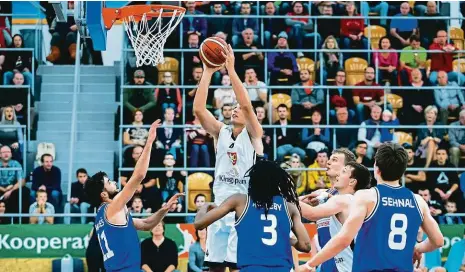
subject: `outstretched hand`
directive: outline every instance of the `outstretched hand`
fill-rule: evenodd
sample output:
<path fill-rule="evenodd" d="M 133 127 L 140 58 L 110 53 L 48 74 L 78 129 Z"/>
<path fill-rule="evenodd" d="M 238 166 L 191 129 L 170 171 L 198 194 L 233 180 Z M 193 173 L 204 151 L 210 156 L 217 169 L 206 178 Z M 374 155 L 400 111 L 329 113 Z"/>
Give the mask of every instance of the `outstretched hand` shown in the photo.
<path fill-rule="evenodd" d="M 227 44 L 229 45 L 225 48 L 226 54 L 223 52 L 221 52 L 221 53 L 226 60 L 225 62 L 225 66 L 228 71 L 230 71 L 234 70 L 235 60 L 235 58 L 233 50 L 230 44 Z"/>
<path fill-rule="evenodd" d="M 177 205 L 178 203 L 178 198 L 181 197 L 185 196 L 185 193 L 177 193 L 171 197 L 168 201 L 168 202 L 164 204 L 162 208 L 167 209 L 169 210 L 173 205 Z"/>
<path fill-rule="evenodd" d="M 212 68 L 207 66 L 204 61 L 203 63 L 203 69 L 204 73 L 209 74 L 211 75 L 224 67 L 224 65 L 221 65 L 217 67 L 212 67 Z"/>
<path fill-rule="evenodd" d="M 151 144 L 155 141 L 156 137 L 156 135 L 158 127 L 160 127 L 161 123 L 161 121 L 162 120 L 158 119 L 154 122 L 153 122 L 150 128 L 149 133 L 147 140 L 147 143 Z"/>

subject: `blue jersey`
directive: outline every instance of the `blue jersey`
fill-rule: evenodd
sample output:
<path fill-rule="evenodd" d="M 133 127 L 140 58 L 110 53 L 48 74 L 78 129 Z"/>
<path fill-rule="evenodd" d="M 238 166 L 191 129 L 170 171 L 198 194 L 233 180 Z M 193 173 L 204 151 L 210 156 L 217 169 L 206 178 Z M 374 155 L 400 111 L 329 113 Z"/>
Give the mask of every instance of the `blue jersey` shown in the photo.
<path fill-rule="evenodd" d="M 320 247 L 321 248 L 322 248 L 328 243 L 331 238 L 330 225 L 330 219 L 329 217 L 327 218 L 323 218 L 316 221 L 317 225 L 318 243 Z M 320 271 L 337 272 L 337 268 L 336 263 L 334 258 L 331 258 L 325 262 L 320 265 Z M 338 193 L 335 189 L 328 189 L 326 192 L 330 194 L 334 195 Z M 326 202 L 327 198 L 326 200 L 323 202 Z"/>
<path fill-rule="evenodd" d="M 404 187 L 394 187 L 384 184 L 380 184 L 373 188 L 377 194 L 377 201 L 372 213 L 366 218 L 356 238 L 353 263 L 353 272 L 378 271 L 384 271 L 413 272 L 412 260 L 418 232 L 421 224 L 423 220 L 423 216 L 416 201 L 414 194 L 408 189 Z"/>
<path fill-rule="evenodd" d="M 237 263 L 241 271 L 258 271 L 258 269 L 267 267 L 277 271 L 285 270 L 289 271 L 293 268 L 293 263 L 290 240 L 290 236 L 292 225 L 292 221 L 290 217 L 286 201 L 280 196 L 273 196 L 273 204 L 270 208 L 266 216 L 263 209 L 258 209 L 253 203 L 251 199 L 247 196 L 247 204 L 242 214 L 236 221 L 236 229 L 238 238 L 237 247 Z"/>
<path fill-rule="evenodd" d="M 107 271 L 141 271 L 141 253 L 138 235 L 133 223 L 132 217 L 128 211 L 127 216 L 127 223 L 124 225 L 115 225 L 108 222 L 106 218 L 106 210 L 109 204 L 104 204 L 98 209 L 95 221 L 95 229 L 97 232 L 99 242 L 103 255 L 104 266 Z"/>

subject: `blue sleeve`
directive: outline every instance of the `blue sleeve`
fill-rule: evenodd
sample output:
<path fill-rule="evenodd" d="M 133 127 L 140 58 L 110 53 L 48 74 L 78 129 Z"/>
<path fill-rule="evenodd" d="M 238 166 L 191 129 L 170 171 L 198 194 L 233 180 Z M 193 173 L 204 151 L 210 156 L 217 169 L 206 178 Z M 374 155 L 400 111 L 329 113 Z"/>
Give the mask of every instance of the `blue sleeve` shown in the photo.
<path fill-rule="evenodd" d="M 447 100 L 446 99 L 442 100 L 441 99 L 441 91 L 437 89 L 434 89 L 434 96 L 435 102 L 439 107 L 443 109 L 448 107 L 449 104 Z"/>
<path fill-rule="evenodd" d="M 307 144 L 311 142 L 313 135 L 311 135 L 309 131 L 311 129 L 307 128 L 303 128 L 302 130 L 302 134 L 301 138 L 302 144 L 303 145 L 306 147 Z"/>
<path fill-rule="evenodd" d="M 18 139 L 18 143 L 21 145 L 22 145 L 24 141 L 24 137 L 22 128 L 20 126 L 17 130 Z M 19 122 L 18 125 L 20 125 Z"/>
<path fill-rule="evenodd" d="M 189 250 L 189 254 L 188 265 L 189 269 L 193 271 L 194 272 L 202 272 L 202 269 L 198 267 L 195 260 L 196 260 L 196 253 L 195 255 L 196 247 L 195 249 L 196 244 L 194 244 L 190 246 Z"/>
<path fill-rule="evenodd" d="M 202 34 L 202 38 L 206 38 L 207 36 L 207 29 L 208 31 L 207 20 L 204 18 L 200 18 L 200 26 L 199 26 L 201 34 Z"/>
<path fill-rule="evenodd" d="M 21 170 L 17 170 L 16 173 L 16 181 L 19 182 L 23 180 L 24 178 L 23 171 Z M 13 167 L 16 168 L 22 168 L 21 164 L 19 162 L 15 161 L 15 163 Z"/>
<path fill-rule="evenodd" d="M 239 18 L 238 20 L 237 18 L 233 20 L 233 24 L 232 29 L 233 35 L 241 35 L 241 31 L 239 29 L 238 22 Z"/>
<path fill-rule="evenodd" d="M 257 19 L 249 19 L 254 21 L 253 26 L 252 28 L 254 32 L 254 35 L 258 35 L 259 33 L 259 23 Z"/>
<path fill-rule="evenodd" d="M 323 131 L 323 132 L 320 136 L 320 138 L 322 141 L 323 142 L 328 146 L 330 142 L 331 136 L 329 128 L 325 128 Z"/>
<path fill-rule="evenodd" d="M 278 72 L 280 71 L 280 68 L 274 66 L 275 59 L 276 57 L 276 53 L 272 52 L 270 53 L 268 53 L 268 69 L 269 71 Z"/>
<path fill-rule="evenodd" d="M 299 72 L 297 64 L 295 55 L 293 53 L 289 53 L 289 57 L 291 58 L 293 66 L 293 71 L 294 73 L 298 73 Z"/>

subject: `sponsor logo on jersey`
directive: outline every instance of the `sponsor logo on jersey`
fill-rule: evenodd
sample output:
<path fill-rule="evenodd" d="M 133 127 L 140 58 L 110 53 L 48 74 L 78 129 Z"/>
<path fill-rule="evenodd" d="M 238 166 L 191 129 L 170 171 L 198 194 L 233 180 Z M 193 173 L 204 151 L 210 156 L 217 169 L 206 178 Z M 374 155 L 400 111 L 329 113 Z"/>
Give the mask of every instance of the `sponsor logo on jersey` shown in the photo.
<path fill-rule="evenodd" d="M 242 178 L 234 177 L 230 177 L 223 175 L 219 175 L 219 181 L 222 182 L 226 183 L 230 185 L 242 185 L 247 184 L 247 180 Z"/>
<path fill-rule="evenodd" d="M 227 152 L 227 153 L 232 164 L 234 167 L 237 163 L 237 152 Z"/>

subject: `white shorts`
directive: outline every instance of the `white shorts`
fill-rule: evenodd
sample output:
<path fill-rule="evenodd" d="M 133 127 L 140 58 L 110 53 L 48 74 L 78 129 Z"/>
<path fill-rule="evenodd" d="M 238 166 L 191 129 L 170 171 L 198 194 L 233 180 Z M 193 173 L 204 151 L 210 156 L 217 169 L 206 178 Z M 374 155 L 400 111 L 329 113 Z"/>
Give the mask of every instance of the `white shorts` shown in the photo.
<path fill-rule="evenodd" d="M 211 264 L 225 264 L 223 263 L 237 264 L 237 235 L 236 231 L 234 227 L 235 221 L 235 212 L 231 212 L 221 219 L 217 221 L 210 225 L 207 229 L 206 250 L 205 257 L 205 261 Z"/>

